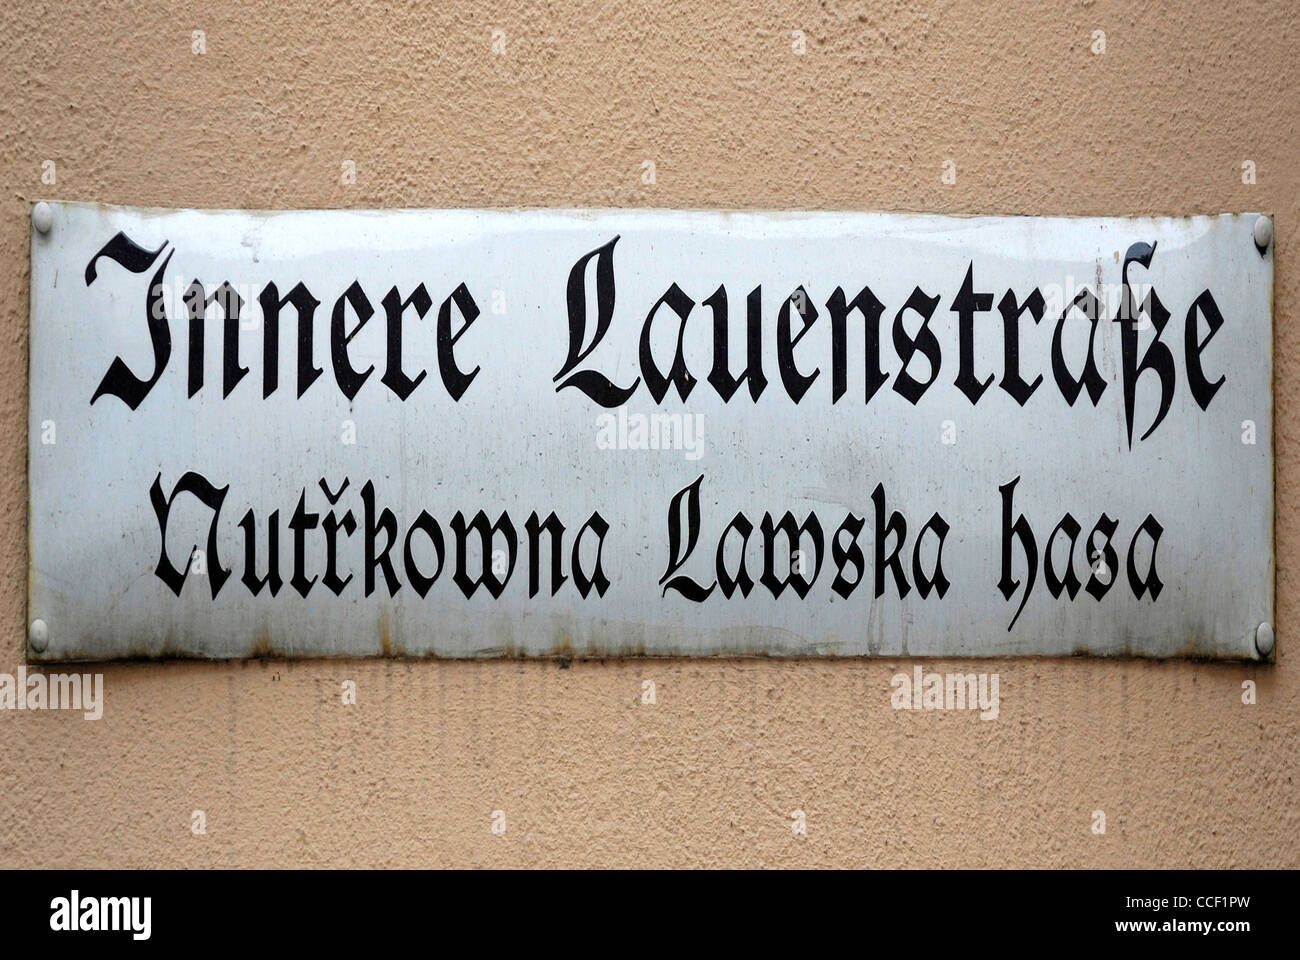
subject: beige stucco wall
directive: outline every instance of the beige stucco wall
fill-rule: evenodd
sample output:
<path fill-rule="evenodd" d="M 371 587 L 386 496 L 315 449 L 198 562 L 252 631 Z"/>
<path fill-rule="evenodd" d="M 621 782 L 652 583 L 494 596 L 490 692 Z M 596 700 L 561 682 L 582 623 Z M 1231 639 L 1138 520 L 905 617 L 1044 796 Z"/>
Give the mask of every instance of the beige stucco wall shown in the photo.
<path fill-rule="evenodd" d="M 1029 660 L 1000 661 L 1002 715 L 894 712 L 887 697 L 898 661 L 433 662 L 128 664 L 106 666 L 107 706 L 99 723 L 70 714 L 0 712 L 0 865 L 1115 865 L 1300 865 L 1300 658 L 1295 652 L 1300 386 L 1300 10 L 1293 3 L 1049 2 L 1032 7 L 1006 3 L 612 2 L 273 3 L 47 3 L 0 3 L 0 437 L 0 673 L 24 661 L 29 202 L 41 197 L 180 207 L 627 206 L 904 210 L 1012 214 L 1129 214 L 1272 210 L 1276 215 L 1277 666 Z M 339 706 L 341 679 L 358 681 L 359 705 Z M 808 836 L 792 836 L 790 811 L 807 811 Z M 657 681 L 657 705 L 640 704 L 642 679 Z M 1241 704 L 1242 680 L 1258 682 L 1258 705 Z M 207 811 L 207 836 L 191 835 L 192 810 Z M 506 31 L 507 54 L 491 55 L 492 29 Z M 356 161 L 356 185 L 340 185 L 342 161 Z M 1242 185 L 1241 162 L 1255 161 L 1258 184 Z M 191 53 L 191 31 L 206 30 L 206 54 Z M 793 29 L 807 32 L 807 54 L 792 53 Z M 956 185 L 939 182 L 944 160 L 956 162 Z M 1091 832 L 1093 810 L 1107 812 L 1106 835 Z M 44 160 L 56 161 L 57 184 L 41 184 Z M 489 830 L 496 809 L 507 812 L 506 835 Z M 936 669 L 987 669 L 989 664 L 944 661 Z M 656 184 L 642 184 L 642 161 L 656 162 Z M 1090 51 L 1095 29 L 1105 30 L 1105 54 Z"/>

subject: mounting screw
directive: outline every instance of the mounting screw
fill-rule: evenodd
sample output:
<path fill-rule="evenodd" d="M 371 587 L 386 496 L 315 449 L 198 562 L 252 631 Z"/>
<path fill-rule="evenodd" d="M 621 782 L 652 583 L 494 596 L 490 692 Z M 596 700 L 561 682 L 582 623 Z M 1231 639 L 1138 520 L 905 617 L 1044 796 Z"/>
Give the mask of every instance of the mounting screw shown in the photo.
<path fill-rule="evenodd" d="M 31 648 L 37 653 L 41 653 L 46 650 L 48 643 L 48 626 L 44 620 L 39 618 L 32 621 L 29 630 L 29 639 Z"/>
<path fill-rule="evenodd" d="M 53 213 L 52 209 L 48 203 L 42 201 L 35 204 L 32 210 L 32 221 L 36 230 L 42 234 L 48 233 L 52 226 L 53 220 Z"/>
<path fill-rule="evenodd" d="M 1253 232 L 1255 244 L 1262 254 L 1269 246 L 1273 237 L 1273 223 L 1270 217 L 1261 215 L 1256 219 Z"/>
<path fill-rule="evenodd" d="M 1274 649 L 1275 641 L 1274 631 L 1270 623 L 1264 622 L 1258 626 L 1255 637 L 1255 647 L 1261 658 L 1266 659 L 1271 655 Z"/>

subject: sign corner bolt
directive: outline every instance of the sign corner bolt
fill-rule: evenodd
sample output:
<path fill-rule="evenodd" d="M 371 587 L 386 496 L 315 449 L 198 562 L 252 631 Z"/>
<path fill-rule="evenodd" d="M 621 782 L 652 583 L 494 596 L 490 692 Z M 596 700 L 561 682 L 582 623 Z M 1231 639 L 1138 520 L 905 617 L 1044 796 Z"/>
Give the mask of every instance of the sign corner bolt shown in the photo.
<path fill-rule="evenodd" d="M 1273 237 L 1273 222 L 1271 217 L 1267 215 L 1260 215 L 1255 222 L 1253 231 L 1254 241 L 1261 255 L 1265 253 L 1270 245 Z"/>
<path fill-rule="evenodd" d="M 1274 627 L 1268 622 L 1261 622 L 1257 628 L 1254 640 L 1255 649 L 1259 657 L 1266 660 L 1272 655 L 1275 644 Z"/>
<path fill-rule="evenodd" d="M 47 202 L 41 200 L 33 206 L 31 214 L 33 225 L 40 234 L 48 234 L 53 224 L 53 210 Z"/>
<path fill-rule="evenodd" d="M 29 640 L 32 650 L 37 653 L 42 653 L 47 649 L 49 633 L 47 622 L 43 619 L 37 618 L 32 621 L 29 628 Z"/>

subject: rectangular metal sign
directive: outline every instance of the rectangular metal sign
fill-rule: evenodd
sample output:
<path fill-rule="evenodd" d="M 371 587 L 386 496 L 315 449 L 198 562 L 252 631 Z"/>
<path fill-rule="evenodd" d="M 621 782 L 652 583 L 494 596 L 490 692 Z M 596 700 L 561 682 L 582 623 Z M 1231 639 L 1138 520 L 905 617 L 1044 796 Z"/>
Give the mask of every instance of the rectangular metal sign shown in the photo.
<path fill-rule="evenodd" d="M 1274 594 L 1271 348 L 1272 224 L 1254 214 L 1171 218 L 960 218 L 896 214 L 613 211 L 171 211 L 54 203 L 35 210 L 31 260 L 29 475 L 29 656 L 35 660 L 165 657 L 772 655 L 776 656 L 1123 655 L 1271 659 Z"/>

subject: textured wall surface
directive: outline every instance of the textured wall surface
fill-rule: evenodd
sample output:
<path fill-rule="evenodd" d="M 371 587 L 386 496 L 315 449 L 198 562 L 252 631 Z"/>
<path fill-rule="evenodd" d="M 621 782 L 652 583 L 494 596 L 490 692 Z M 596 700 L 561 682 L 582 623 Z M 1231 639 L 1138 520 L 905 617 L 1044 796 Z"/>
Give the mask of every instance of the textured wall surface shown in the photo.
<path fill-rule="evenodd" d="M 1001 716 L 891 710 L 892 661 L 357 662 L 109 664 L 103 720 L 63 712 L 0 712 L 0 865 L 1093 865 L 1300 866 L 1300 661 L 1291 646 L 1297 601 L 1300 351 L 1300 10 L 1293 3 L 947 2 L 614 2 L 272 3 L 13 1 L 0 5 L 0 437 L 0 672 L 14 673 L 24 658 L 29 203 L 41 197 L 178 207 L 614 206 L 909 210 L 957 213 L 1126 215 L 1265 210 L 1276 213 L 1275 354 L 1279 653 L 1274 667 L 1183 662 L 928 661 L 927 669 L 998 670 Z M 358 705 L 340 706 L 340 681 L 357 681 Z M 657 705 L 641 705 L 641 680 L 657 681 Z M 793 809 L 807 812 L 808 836 L 792 835 Z M 1258 704 L 1240 702 L 1245 679 L 1257 681 Z M 191 834 L 194 809 L 206 811 L 207 835 Z M 356 184 L 340 184 L 342 161 L 356 162 Z M 506 834 L 491 833 L 491 811 L 506 811 Z M 492 55 L 492 30 L 505 31 L 506 53 Z M 956 184 L 940 183 L 944 160 L 956 163 Z M 1242 184 L 1242 161 L 1256 164 L 1257 184 Z M 806 54 L 793 54 L 792 30 L 806 32 Z M 192 31 L 206 31 L 206 53 L 192 53 Z M 1108 816 L 1105 836 L 1090 830 L 1096 809 Z M 41 183 L 44 161 L 55 161 L 56 184 Z M 642 183 L 643 161 L 655 161 L 656 183 Z M 1105 53 L 1092 52 L 1094 30 L 1105 31 Z"/>

